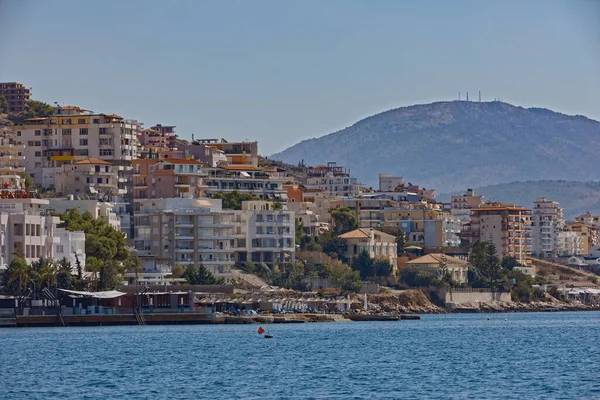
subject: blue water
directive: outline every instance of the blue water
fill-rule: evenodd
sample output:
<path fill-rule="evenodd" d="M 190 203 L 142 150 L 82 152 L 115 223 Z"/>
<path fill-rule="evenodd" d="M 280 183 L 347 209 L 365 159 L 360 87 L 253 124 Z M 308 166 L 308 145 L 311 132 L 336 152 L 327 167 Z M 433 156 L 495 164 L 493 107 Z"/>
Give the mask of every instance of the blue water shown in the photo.
<path fill-rule="evenodd" d="M 276 338 L 269 340 L 258 337 L 256 325 L 188 326 L 156 326 L 0 329 L 0 398 L 5 399 L 147 399 L 232 399 L 236 398 L 263 399 L 291 398 L 300 399 L 353 399 L 388 398 L 417 399 L 440 398 L 498 399 L 555 398 L 571 399 L 600 398 L 600 312 L 565 313 L 492 314 L 489 322 L 486 314 L 423 316 L 421 321 L 325 323 L 263 326 Z"/>

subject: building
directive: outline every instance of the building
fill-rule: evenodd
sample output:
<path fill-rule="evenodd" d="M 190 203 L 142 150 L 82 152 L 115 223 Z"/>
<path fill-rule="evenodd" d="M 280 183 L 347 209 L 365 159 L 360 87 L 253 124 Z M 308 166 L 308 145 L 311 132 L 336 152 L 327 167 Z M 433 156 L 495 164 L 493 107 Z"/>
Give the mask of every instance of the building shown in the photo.
<path fill-rule="evenodd" d="M 288 202 L 288 203 L 301 202 L 303 201 L 303 192 L 302 188 L 298 185 L 293 183 L 287 183 L 281 186 L 286 191 Z"/>
<path fill-rule="evenodd" d="M 15 134 L 9 129 L 2 129 L 0 136 L 0 189 L 25 189 L 25 183 L 21 175 L 26 169 L 20 165 L 22 146 L 18 145 L 15 139 Z"/>
<path fill-rule="evenodd" d="M 453 281 L 463 284 L 463 283 L 467 283 L 468 277 L 468 263 L 459 259 L 439 253 L 431 253 L 407 262 L 405 266 L 414 266 L 420 269 L 431 272 L 440 277 L 442 273 L 441 268 L 441 264 L 445 263 L 447 272 L 449 273 Z"/>
<path fill-rule="evenodd" d="M 306 234 L 312 236 L 318 236 L 329 230 L 330 226 L 328 222 L 322 221 L 318 212 L 318 208 L 315 203 L 307 202 L 287 202 L 287 208 L 295 213 L 295 217 L 302 226 Z"/>
<path fill-rule="evenodd" d="M 77 266 L 77 262 L 79 262 L 83 271 L 85 271 L 86 264 L 85 241 L 85 233 L 82 231 L 68 231 L 63 228 L 56 228 L 54 231 L 54 237 L 58 239 L 58 243 L 54 244 L 53 254 L 51 258 L 56 261 L 66 259 L 70 264 L 73 270 L 76 271 Z"/>
<path fill-rule="evenodd" d="M 229 142 L 223 139 L 199 139 L 193 140 L 192 144 L 180 146 L 185 155 L 190 155 L 199 160 L 207 164 L 217 166 L 210 163 L 206 157 L 213 154 L 212 149 L 219 150 L 226 158 L 228 165 L 237 166 L 245 166 L 258 167 L 258 142 Z"/>
<path fill-rule="evenodd" d="M 121 221 L 119 217 L 115 212 L 115 204 L 111 202 L 106 202 L 93 199 L 84 200 L 76 199 L 72 196 L 65 198 L 48 198 L 48 205 L 44 207 L 45 211 L 52 213 L 65 213 L 72 209 L 77 209 L 81 215 L 82 213 L 89 212 L 94 219 L 101 218 L 117 231 L 121 231 Z"/>
<path fill-rule="evenodd" d="M 379 192 L 395 192 L 398 188 L 404 187 L 404 182 L 402 177 L 392 177 L 387 174 L 379 174 Z"/>
<path fill-rule="evenodd" d="M 526 258 L 531 252 L 531 210 L 518 206 L 496 202 L 490 203 L 471 209 L 471 219 L 470 223 L 471 235 L 471 242 L 474 243 L 478 241 L 492 241 L 497 249 L 499 257 L 515 257 L 518 262 L 524 265 L 526 264 Z"/>
<path fill-rule="evenodd" d="M 110 162 L 94 158 L 86 158 L 86 159 L 63 165 L 60 171 L 55 173 L 55 189 L 58 195 L 73 195 L 77 196 L 86 195 L 99 198 L 117 195 L 125 195 L 128 191 L 119 180 L 117 171 Z"/>
<path fill-rule="evenodd" d="M 67 232 L 56 227 L 60 222 L 59 218 L 51 215 L 44 210 L 48 205 L 48 200 L 29 197 L 23 198 L 21 193 L 21 198 L 0 198 L 0 265 L 7 265 L 17 256 L 22 256 L 28 264 L 41 258 L 60 259 L 66 256 L 66 252 L 74 252 L 84 261 L 86 256 L 79 251 L 85 249 L 85 234 L 81 232 Z M 72 260 L 73 256 L 69 255 L 68 259 Z M 18 196 L 16 190 L 13 197 Z"/>
<path fill-rule="evenodd" d="M 462 196 L 451 196 L 451 200 L 450 209 L 451 214 L 457 217 L 464 222 L 468 222 L 470 219 L 470 209 L 484 205 L 484 196 L 476 195 L 473 189 L 468 189 Z"/>
<path fill-rule="evenodd" d="M 216 193 L 220 193 L 236 191 L 254 196 L 264 200 L 268 199 L 287 202 L 287 193 L 283 188 L 283 184 L 289 181 L 284 172 L 279 169 L 248 166 L 242 165 L 223 165 L 225 166 L 213 168 L 211 167 L 206 168 L 208 175 L 205 180 L 206 184 L 205 192 L 208 197 Z"/>
<path fill-rule="evenodd" d="M 195 160 L 180 158 L 166 158 L 162 159 L 155 158 L 145 159 L 134 160 L 132 164 L 134 172 L 133 181 L 133 199 L 175 198 L 179 197 L 184 198 L 197 198 L 202 197 L 204 186 L 203 180 L 207 175 L 200 162 Z"/>
<path fill-rule="evenodd" d="M 598 245 L 600 234 L 600 228 L 596 228 L 596 227 L 579 222 L 567 222 L 565 225 L 565 230 L 577 233 L 577 235 L 581 237 L 581 252 L 582 256 L 588 256 L 591 248 Z"/>
<path fill-rule="evenodd" d="M 337 162 L 328 162 L 326 166 L 322 165 L 317 166 L 310 170 L 309 175 L 307 179 L 306 188 L 310 190 L 321 190 L 332 196 L 338 196 L 342 197 L 357 196 L 363 192 L 363 186 L 358 182 L 357 178 L 350 175 L 350 171 L 341 166 L 337 166 Z"/>
<path fill-rule="evenodd" d="M 137 157 L 137 136 L 138 123 L 127 121 L 118 115 L 110 114 L 95 114 L 70 106 L 56 108 L 57 115 L 28 119 L 21 125 L 15 125 L 17 143 L 23 145 L 24 165 L 36 184 L 46 189 L 53 189 L 55 185 L 53 180 L 54 174 L 62 169 L 63 165 L 89 158 L 99 159 L 105 161 L 110 162 L 117 171 L 121 189 L 126 189 L 128 181 L 131 177 L 131 161 Z"/>
<path fill-rule="evenodd" d="M 364 251 L 368 251 L 370 258 L 381 259 L 385 259 L 389 261 L 393 269 L 392 273 L 395 274 L 397 270 L 397 250 L 396 237 L 387 233 L 371 229 L 360 228 L 340 235 L 339 238 L 345 240 L 348 247 L 346 252 L 343 256 L 350 259 L 359 255 Z"/>
<path fill-rule="evenodd" d="M 10 113 L 19 113 L 25 111 L 25 106 L 27 102 L 31 99 L 31 88 L 26 88 L 22 83 L 12 82 L 0 82 L 0 95 L 6 98 L 8 105 Z"/>
<path fill-rule="evenodd" d="M 234 251 L 234 212 L 222 209 L 221 199 L 202 199 L 168 198 L 166 199 L 154 199 L 138 200 L 136 205 L 140 207 L 135 212 L 135 230 L 134 245 L 137 250 L 144 252 L 149 252 L 160 259 L 168 259 L 170 268 L 177 266 L 185 267 L 202 263 L 207 269 L 217 276 L 230 280 L 232 278 L 231 267 L 235 264 Z"/>
<path fill-rule="evenodd" d="M 559 233 L 563 231 L 564 227 L 563 211 L 558 202 L 550 201 L 543 197 L 534 200 L 534 205 L 531 215 L 531 250 L 533 255 L 538 256 L 551 256 L 557 253 L 559 248 L 558 237 Z M 572 235 L 563 235 L 562 251 L 559 253 L 563 253 L 568 250 L 564 246 L 570 247 L 565 241 Z"/>
<path fill-rule="evenodd" d="M 292 265 L 295 261 L 295 215 L 294 211 L 279 209 L 274 209 L 274 203 L 266 201 L 243 201 L 241 210 L 235 212 L 235 234 L 236 242 L 235 247 L 237 262 L 242 263 L 248 261 L 255 263 L 263 262 L 274 271 L 286 265 Z"/>
<path fill-rule="evenodd" d="M 158 124 L 150 128 L 150 129 L 162 135 L 166 140 L 167 147 L 171 149 L 177 147 L 177 139 L 178 137 L 175 130 L 176 126 L 170 126 Z"/>
<path fill-rule="evenodd" d="M 568 231 L 562 231 L 557 233 L 555 255 L 560 257 L 577 256 L 583 256 L 584 246 L 583 247 L 584 238 L 578 232 Z"/>

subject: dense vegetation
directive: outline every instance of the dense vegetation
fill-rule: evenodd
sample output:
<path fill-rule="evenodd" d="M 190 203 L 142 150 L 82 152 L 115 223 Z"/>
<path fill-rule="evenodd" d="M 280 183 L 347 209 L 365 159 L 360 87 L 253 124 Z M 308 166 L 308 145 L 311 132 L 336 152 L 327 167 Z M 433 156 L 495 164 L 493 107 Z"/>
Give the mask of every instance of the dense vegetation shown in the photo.
<path fill-rule="evenodd" d="M 240 210 L 242 209 L 242 202 L 245 201 L 255 200 L 259 200 L 259 198 L 245 193 L 241 193 L 237 191 L 231 191 L 233 192 L 219 193 L 214 193 L 212 196 L 213 199 L 222 199 L 222 205 L 223 209 Z"/>

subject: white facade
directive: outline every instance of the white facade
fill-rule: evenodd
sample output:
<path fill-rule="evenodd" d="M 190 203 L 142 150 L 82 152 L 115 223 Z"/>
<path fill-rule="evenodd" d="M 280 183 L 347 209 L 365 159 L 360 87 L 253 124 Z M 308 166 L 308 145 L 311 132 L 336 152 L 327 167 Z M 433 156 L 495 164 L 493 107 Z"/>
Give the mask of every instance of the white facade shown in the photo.
<path fill-rule="evenodd" d="M 56 261 L 60 260 L 64 258 L 69 261 L 73 270 L 75 271 L 77 266 L 77 259 L 81 264 L 82 270 L 85 271 L 85 262 L 86 258 L 85 249 L 85 233 L 81 231 L 76 231 L 72 232 L 68 231 L 63 228 L 57 228 L 54 230 L 54 234 L 58 239 L 58 243 L 54 243 L 52 258 Z"/>
<path fill-rule="evenodd" d="M 534 203 L 531 219 L 531 231 L 532 245 L 531 250 L 534 255 L 555 254 L 559 249 L 559 233 L 563 231 L 564 224 L 562 207 L 561 209 L 558 202 L 549 201 L 544 198 L 538 198 Z M 565 240 L 571 236 L 567 235 L 562 235 Z"/>
<path fill-rule="evenodd" d="M 235 212 L 235 236 L 236 240 L 235 247 L 238 262 L 252 261 L 254 263 L 264 262 L 272 269 L 282 264 L 292 264 L 295 259 L 295 212 L 287 210 L 272 210 L 272 203 L 265 201 L 243 201 L 241 210 Z"/>
<path fill-rule="evenodd" d="M 310 190 L 321 190 L 332 196 L 338 196 L 342 197 L 357 196 L 362 192 L 363 187 L 358 181 L 356 177 L 352 177 L 347 174 L 337 175 L 331 172 L 328 172 L 322 176 L 310 177 L 307 180 L 306 188 Z"/>
<path fill-rule="evenodd" d="M 556 247 L 556 251 L 555 251 L 558 256 L 581 256 L 583 244 L 582 243 L 583 238 L 576 232 L 566 231 L 562 231 L 557 233 Z"/>
<path fill-rule="evenodd" d="M 139 211 L 135 211 L 135 248 L 140 251 L 149 252 L 161 259 L 166 259 L 171 267 L 203 264 L 207 269 L 217 276 L 228 279 L 232 277 L 231 268 L 235 263 L 233 246 L 234 238 L 233 211 L 223 211 L 221 199 L 195 199 L 172 198 L 168 199 L 157 199 L 139 200 Z"/>
<path fill-rule="evenodd" d="M 379 192 L 394 192 L 400 186 L 404 185 L 403 177 L 393 177 L 386 174 L 379 174 Z"/>
<path fill-rule="evenodd" d="M 59 257 L 56 252 L 56 245 L 63 245 L 63 249 L 69 249 L 73 247 L 75 251 L 83 250 L 82 258 L 85 258 L 85 236 L 83 232 L 74 232 L 64 233 L 56 227 L 60 221 L 59 217 L 54 217 L 43 211 L 48 205 L 48 200 L 30 198 L 26 199 L 0 199 L 0 264 L 9 264 L 15 256 L 15 252 L 20 252 L 28 264 L 42 257 L 57 260 L 67 253 L 61 252 Z M 61 243 L 61 238 L 66 241 Z"/>

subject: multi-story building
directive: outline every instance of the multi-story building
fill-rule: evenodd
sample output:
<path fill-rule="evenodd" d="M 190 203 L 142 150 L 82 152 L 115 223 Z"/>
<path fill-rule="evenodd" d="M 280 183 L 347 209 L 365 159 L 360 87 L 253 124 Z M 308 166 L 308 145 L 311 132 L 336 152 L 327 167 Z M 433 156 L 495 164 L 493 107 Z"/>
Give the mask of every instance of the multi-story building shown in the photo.
<path fill-rule="evenodd" d="M 243 201 L 241 210 L 235 212 L 235 235 L 236 239 L 235 248 L 237 261 L 241 263 L 251 261 L 255 263 L 263 262 L 273 270 L 283 266 L 293 264 L 295 260 L 295 215 L 294 211 L 278 209 L 274 209 L 272 202 L 262 201 Z"/>
<path fill-rule="evenodd" d="M 557 233 L 556 248 L 554 252 L 557 256 L 562 257 L 579 256 L 583 255 L 583 237 L 578 232 L 568 231 L 562 231 Z"/>
<path fill-rule="evenodd" d="M 395 192 L 398 188 L 404 187 L 404 182 L 402 177 L 392 177 L 387 174 L 379 174 L 379 191 L 384 192 Z"/>
<path fill-rule="evenodd" d="M 150 128 L 152 130 L 160 133 L 166 139 L 166 143 L 168 148 L 173 148 L 177 146 L 177 139 L 178 137 L 175 130 L 176 126 L 165 126 L 158 124 Z"/>
<path fill-rule="evenodd" d="M 9 111 L 12 113 L 19 113 L 24 111 L 26 103 L 31 99 L 31 88 L 26 88 L 22 83 L 12 82 L 0 82 L 0 96 L 4 96 L 8 103 Z"/>
<path fill-rule="evenodd" d="M 452 215 L 456 216 L 464 222 L 468 222 L 470 219 L 470 209 L 484 205 L 484 196 L 476 195 L 473 189 L 469 189 L 461 196 L 451 196 L 451 211 Z"/>
<path fill-rule="evenodd" d="M 66 252 L 73 252 L 80 257 L 80 261 L 85 262 L 85 234 L 81 232 L 67 232 L 57 226 L 60 222 L 59 218 L 51 215 L 44 210 L 48 205 L 48 200 L 30 197 L 26 198 L 0 198 L 0 264 L 5 265 L 9 263 L 17 256 L 23 257 L 28 264 L 40 258 L 59 259 L 66 256 Z M 23 196 L 14 192 L 16 197 Z"/>
<path fill-rule="evenodd" d="M 119 180 L 117 171 L 115 170 L 110 162 L 94 158 L 88 158 L 72 163 L 63 165 L 61 170 L 55 173 L 55 190 L 60 195 L 73 195 L 77 196 L 84 195 L 88 195 L 94 197 L 109 197 L 119 195 L 125 195 L 128 191 Z"/>
<path fill-rule="evenodd" d="M 215 193 L 219 193 L 236 191 L 254 196 L 265 200 L 269 199 L 286 202 L 287 200 L 287 193 L 283 188 L 283 184 L 289 181 L 283 172 L 273 168 L 267 168 L 239 165 L 226 165 L 216 168 L 206 168 L 207 172 L 205 193 L 208 197 Z"/>
<path fill-rule="evenodd" d="M 370 258 L 385 259 L 389 261 L 393 269 L 392 274 L 395 274 L 397 270 L 397 250 L 396 237 L 387 233 L 371 229 L 360 228 L 340 235 L 339 238 L 345 240 L 347 244 L 347 251 L 343 256 L 350 259 L 359 255 L 364 251 L 368 251 Z"/>
<path fill-rule="evenodd" d="M 207 269 L 217 276 L 226 278 L 228 280 L 232 278 L 231 267 L 235 264 L 234 251 L 234 212 L 222 209 L 221 199 L 201 199 L 167 198 L 165 199 L 149 199 L 136 201 L 139 208 L 135 213 L 135 232 L 134 245 L 137 250 L 151 253 L 160 259 L 168 259 L 171 268 L 177 265 L 185 267 L 202 263 Z"/>
<path fill-rule="evenodd" d="M 132 162 L 134 172 L 133 195 L 134 199 L 175 198 L 179 197 L 184 198 L 197 198 L 202 197 L 204 186 L 203 180 L 207 175 L 200 162 L 194 160 L 181 158 L 151 158 L 149 159 L 139 159 Z"/>
<path fill-rule="evenodd" d="M 535 199 L 531 219 L 531 250 L 533 254 L 537 256 L 554 255 L 558 250 L 558 234 L 563 231 L 564 226 L 563 211 L 558 202 L 550 201 L 543 197 Z"/>
<path fill-rule="evenodd" d="M 21 166 L 19 161 L 23 158 L 19 154 L 22 150 L 22 146 L 17 145 L 14 132 L 11 130 L 7 129 L 0 132 L 0 189 L 19 189 L 24 188 L 24 179 L 20 176 L 25 170 L 25 168 Z"/>
<path fill-rule="evenodd" d="M 318 207 L 315 203 L 307 202 L 287 202 L 287 208 L 295 213 L 295 218 L 301 223 L 305 233 L 312 236 L 318 236 L 329 230 L 330 226 L 328 222 L 322 221 L 318 211 Z"/>
<path fill-rule="evenodd" d="M 363 186 L 359 183 L 357 178 L 350 175 L 350 171 L 341 166 L 337 166 L 337 162 L 328 162 L 326 166 L 322 165 L 317 166 L 312 169 L 306 183 L 306 188 L 310 190 L 320 190 L 326 192 L 330 195 L 343 197 L 356 196 L 363 192 Z"/>
<path fill-rule="evenodd" d="M 234 166 L 245 166 L 258 167 L 258 142 L 229 142 L 222 139 L 198 139 L 193 140 L 191 144 L 181 146 L 181 150 L 183 150 L 186 155 L 193 155 L 196 159 L 212 166 L 218 166 L 211 163 L 212 158 L 214 154 L 213 149 L 219 150 L 226 158 L 228 164 Z"/>
<path fill-rule="evenodd" d="M 489 241 L 493 242 L 498 252 L 499 257 L 515 257 L 518 262 L 524 265 L 526 264 L 526 258 L 531 252 L 531 210 L 518 206 L 496 202 L 490 202 L 471 210 L 471 239 L 472 243 L 479 241 Z"/>
<path fill-rule="evenodd" d="M 131 173 L 131 160 L 136 159 L 137 149 L 137 125 L 116 115 L 96 114 L 84 111 L 76 107 L 57 108 L 57 114 L 52 116 L 27 119 L 24 124 L 15 126 L 17 136 L 16 140 L 25 147 L 23 151 L 25 168 L 30 174 L 36 184 L 48 189 L 55 187 L 53 180 L 54 174 L 61 169 L 63 165 L 88 158 L 95 158 L 110 162 L 118 171 L 118 178 L 125 188 Z"/>
<path fill-rule="evenodd" d="M 48 205 L 44 208 L 47 212 L 60 214 L 65 213 L 72 209 L 77 209 L 81 215 L 86 212 L 91 214 L 94 219 L 101 218 L 117 231 L 121 231 L 121 221 L 119 217 L 115 212 L 115 204 L 111 202 L 106 202 L 93 199 L 94 200 L 85 200 L 75 199 L 72 195 L 65 198 L 48 198 Z"/>
<path fill-rule="evenodd" d="M 581 222 L 567 222 L 565 225 L 565 230 L 576 233 L 577 235 L 581 237 L 581 255 L 588 256 L 590 252 L 590 249 L 598 245 L 598 243 L 600 236 L 600 228 L 595 227 Z"/>

